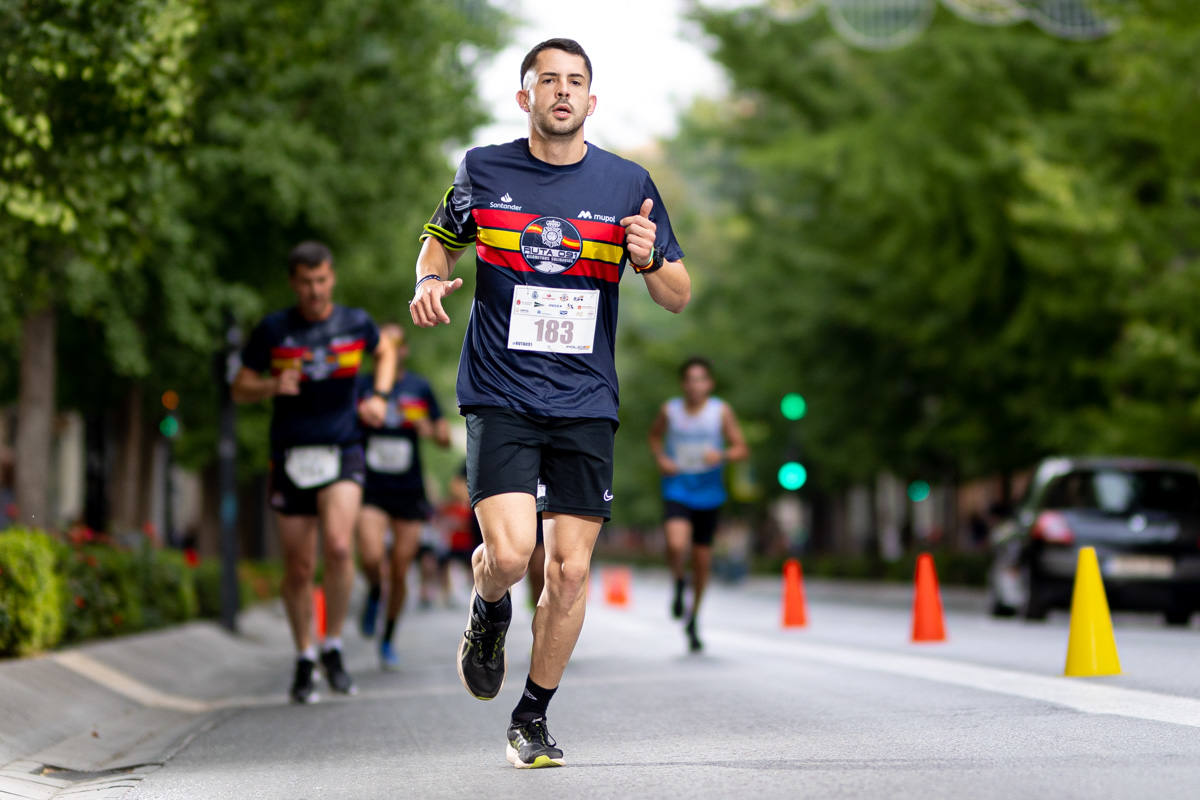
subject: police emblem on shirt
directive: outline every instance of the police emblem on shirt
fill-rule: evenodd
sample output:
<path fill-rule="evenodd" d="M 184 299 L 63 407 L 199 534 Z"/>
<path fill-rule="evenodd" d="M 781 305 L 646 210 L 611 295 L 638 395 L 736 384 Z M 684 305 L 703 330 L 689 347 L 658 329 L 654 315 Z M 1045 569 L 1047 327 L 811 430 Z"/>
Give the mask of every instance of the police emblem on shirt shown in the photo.
<path fill-rule="evenodd" d="M 526 262 L 532 269 L 545 274 L 557 274 L 568 270 L 580 257 L 582 240 L 578 230 L 568 221 L 560 218 L 547 216 L 535 219 L 522 232 L 520 241 L 522 254 Z"/>

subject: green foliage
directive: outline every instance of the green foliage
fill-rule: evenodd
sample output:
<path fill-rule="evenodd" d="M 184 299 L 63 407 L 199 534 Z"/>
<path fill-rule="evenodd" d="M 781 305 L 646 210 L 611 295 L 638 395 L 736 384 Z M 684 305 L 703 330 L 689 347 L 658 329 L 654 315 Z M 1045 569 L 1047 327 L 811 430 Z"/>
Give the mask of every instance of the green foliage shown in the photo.
<path fill-rule="evenodd" d="M 78 545 L 60 545 L 59 569 L 65 580 L 62 608 L 65 621 L 63 642 L 73 642 L 134 632 L 142 629 L 144 624 L 143 595 L 138 583 L 139 572 L 135 554 L 104 544 L 82 543 Z"/>
<path fill-rule="evenodd" d="M 134 562 L 143 613 L 142 619 L 143 627 L 151 629 L 189 620 L 197 616 L 199 608 L 195 578 L 182 553 L 175 550 L 155 548 L 145 543 L 135 554 Z"/>
<path fill-rule="evenodd" d="M 0 533 L 0 655 L 24 655 L 52 647 L 58 642 L 63 628 L 63 616 L 61 607 L 62 581 L 57 570 L 57 544 L 45 532 L 23 529 L 10 529 Z"/>
<path fill-rule="evenodd" d="M 648 355 L 622 372 L 624 402 L 652 408 L 670 391 L 663 366 L 697 350 L 714 358 L 721 391 L 745 420 L 758 474 L 772 476 L 789 452 L 800 452 L 816 490 L 846 486 L 884 471 L 954 480 L 1020 469 L 1049 451 L 1115 450 L 1200 459 L 1200 327 L 1194 319 L 1200 248 L 1194 214 L 1200 181 L 1199 104 L 1194 102 L 1200 27 L 1193 3 L 1158 0 L 1135 5 L 1116 36 L 1086 44 L 1057 41 L 1025 26 L 987 29 L 942 14 L 929 32 L 910 47 L 882 54 L 856 50 L 837 39 L 820 19 L 782 23 L 756 11 L 698 13 L 734 86 L 728 101 L 697 105 L 669 150 L 673 168 L 690 186 L 685 195 L 698 212 L 674 211 L 695 283 L 684 334 L 646 344 Z M 776 404 L 785 391 L 801 391 L 809 404 L 803 421 L 786 422 Z"/>

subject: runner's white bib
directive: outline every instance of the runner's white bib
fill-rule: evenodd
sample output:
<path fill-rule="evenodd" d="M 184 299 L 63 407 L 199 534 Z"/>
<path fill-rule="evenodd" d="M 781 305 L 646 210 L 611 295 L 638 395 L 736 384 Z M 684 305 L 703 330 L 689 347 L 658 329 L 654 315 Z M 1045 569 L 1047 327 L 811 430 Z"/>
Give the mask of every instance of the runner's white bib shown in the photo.
<path fill-rule="evenodd" d="M 600 293 L 599 289 L 549 289 L 545 287 L 514 285 L 508 336 L 508 349 L 573 354 L 585 354 L 593 352 L 594 340 Z"/>
<path fill-rule="evenodd" d="M 289 448 L 285 455 L 285 470 L 292 483 L 300 489 L 309 489 L 333 482 L 340 473 L 340 460 L 341 448 L 337 445 L 317 445 Z"/>
<path fill-rule="evenodd" d="M 366 463 L 373 472 L 392 474 L 401 474 L 406 472 L 411 468 L 413 452 L 412 442 L 406 438 L 391 436 L 372 436 L 368 438 L 365 456 Z"/>

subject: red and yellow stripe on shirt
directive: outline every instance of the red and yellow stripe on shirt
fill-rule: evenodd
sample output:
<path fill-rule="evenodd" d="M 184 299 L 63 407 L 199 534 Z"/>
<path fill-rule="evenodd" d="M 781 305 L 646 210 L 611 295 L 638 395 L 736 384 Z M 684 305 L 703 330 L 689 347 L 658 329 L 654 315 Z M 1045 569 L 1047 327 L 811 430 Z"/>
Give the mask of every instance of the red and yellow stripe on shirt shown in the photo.
<path fill-rule="evenodd" d="M 308 348 L 304 347 L 273 347 L 271 351 L 271 363 L 270 368 L 272 376 L 277 376 L 285 370 L 302 370 L 304 362 L 310 359 Z"/>
<path fill-rule="evenodd" d="M 328 362 L 336 367 L 329 377 L 336 378 L 352 377 L 356 375 L 362 362 L 365 340 L 359 339 L 348 343 L 331 345 L 329 349 Z"/>
<path fill-rule="evenodd" d="M 271 351 L 271 374 L 276 376 L 288 369 L 301 371 L 301 381 L 314 380 L 314 373 L 324 378 L 344 378 L 356 376 L 361 365 L 365 346 L 365 340 L 360 339 L 350 342 L 331 345 L 325 353 L 324 359 L 329 371 L 313 369 L 314 353 L 310 347 L 274 347 Z"/>
<path fill-rule="evenodd" d="M 520 239 L 527 226 L 530 232 L 541 233 L 541 225 L 530 225 L 539 215 L 492 209 L 476 209 L 472 212 L 478 228 L 476 244 L 479 256 L 489 263 L 521 272 L 534 272 L 521 254 Z M 581 234 L 582 240 L 564 238 L 561 245 L 580 252 L 578 260 L 562 274 L 592 277 L 615 283 L 620 279 L 620 264 L 624 256 L 624 228 L 617 224 L 573 219 L 567 219 Z"/>

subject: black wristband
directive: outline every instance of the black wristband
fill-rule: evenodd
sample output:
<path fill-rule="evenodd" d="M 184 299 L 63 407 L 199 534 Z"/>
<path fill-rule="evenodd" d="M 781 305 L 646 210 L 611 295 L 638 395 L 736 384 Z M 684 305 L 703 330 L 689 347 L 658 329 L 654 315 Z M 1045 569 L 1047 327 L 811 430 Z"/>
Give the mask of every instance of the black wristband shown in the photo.
<path fill-rule="evenodd" d="M 637 274 L 647 274 L 656 271 L 662 267 L 665 261 L 663 254 L 657 247 L 653 247 L 651 251 L 651 259 L 646 265 L 640 266 L 630 260 L 630 263 Z"/>
<path fill-rule="evenodd" d="M 422 283 L 429 280 L 435 280 L 441 283 L 443 279 L 437 274 L 432 273 L 421 277 L 422 278 L 418 279 L 414 287 L 414 293 L 418 287 L 419 288 Z"/>

